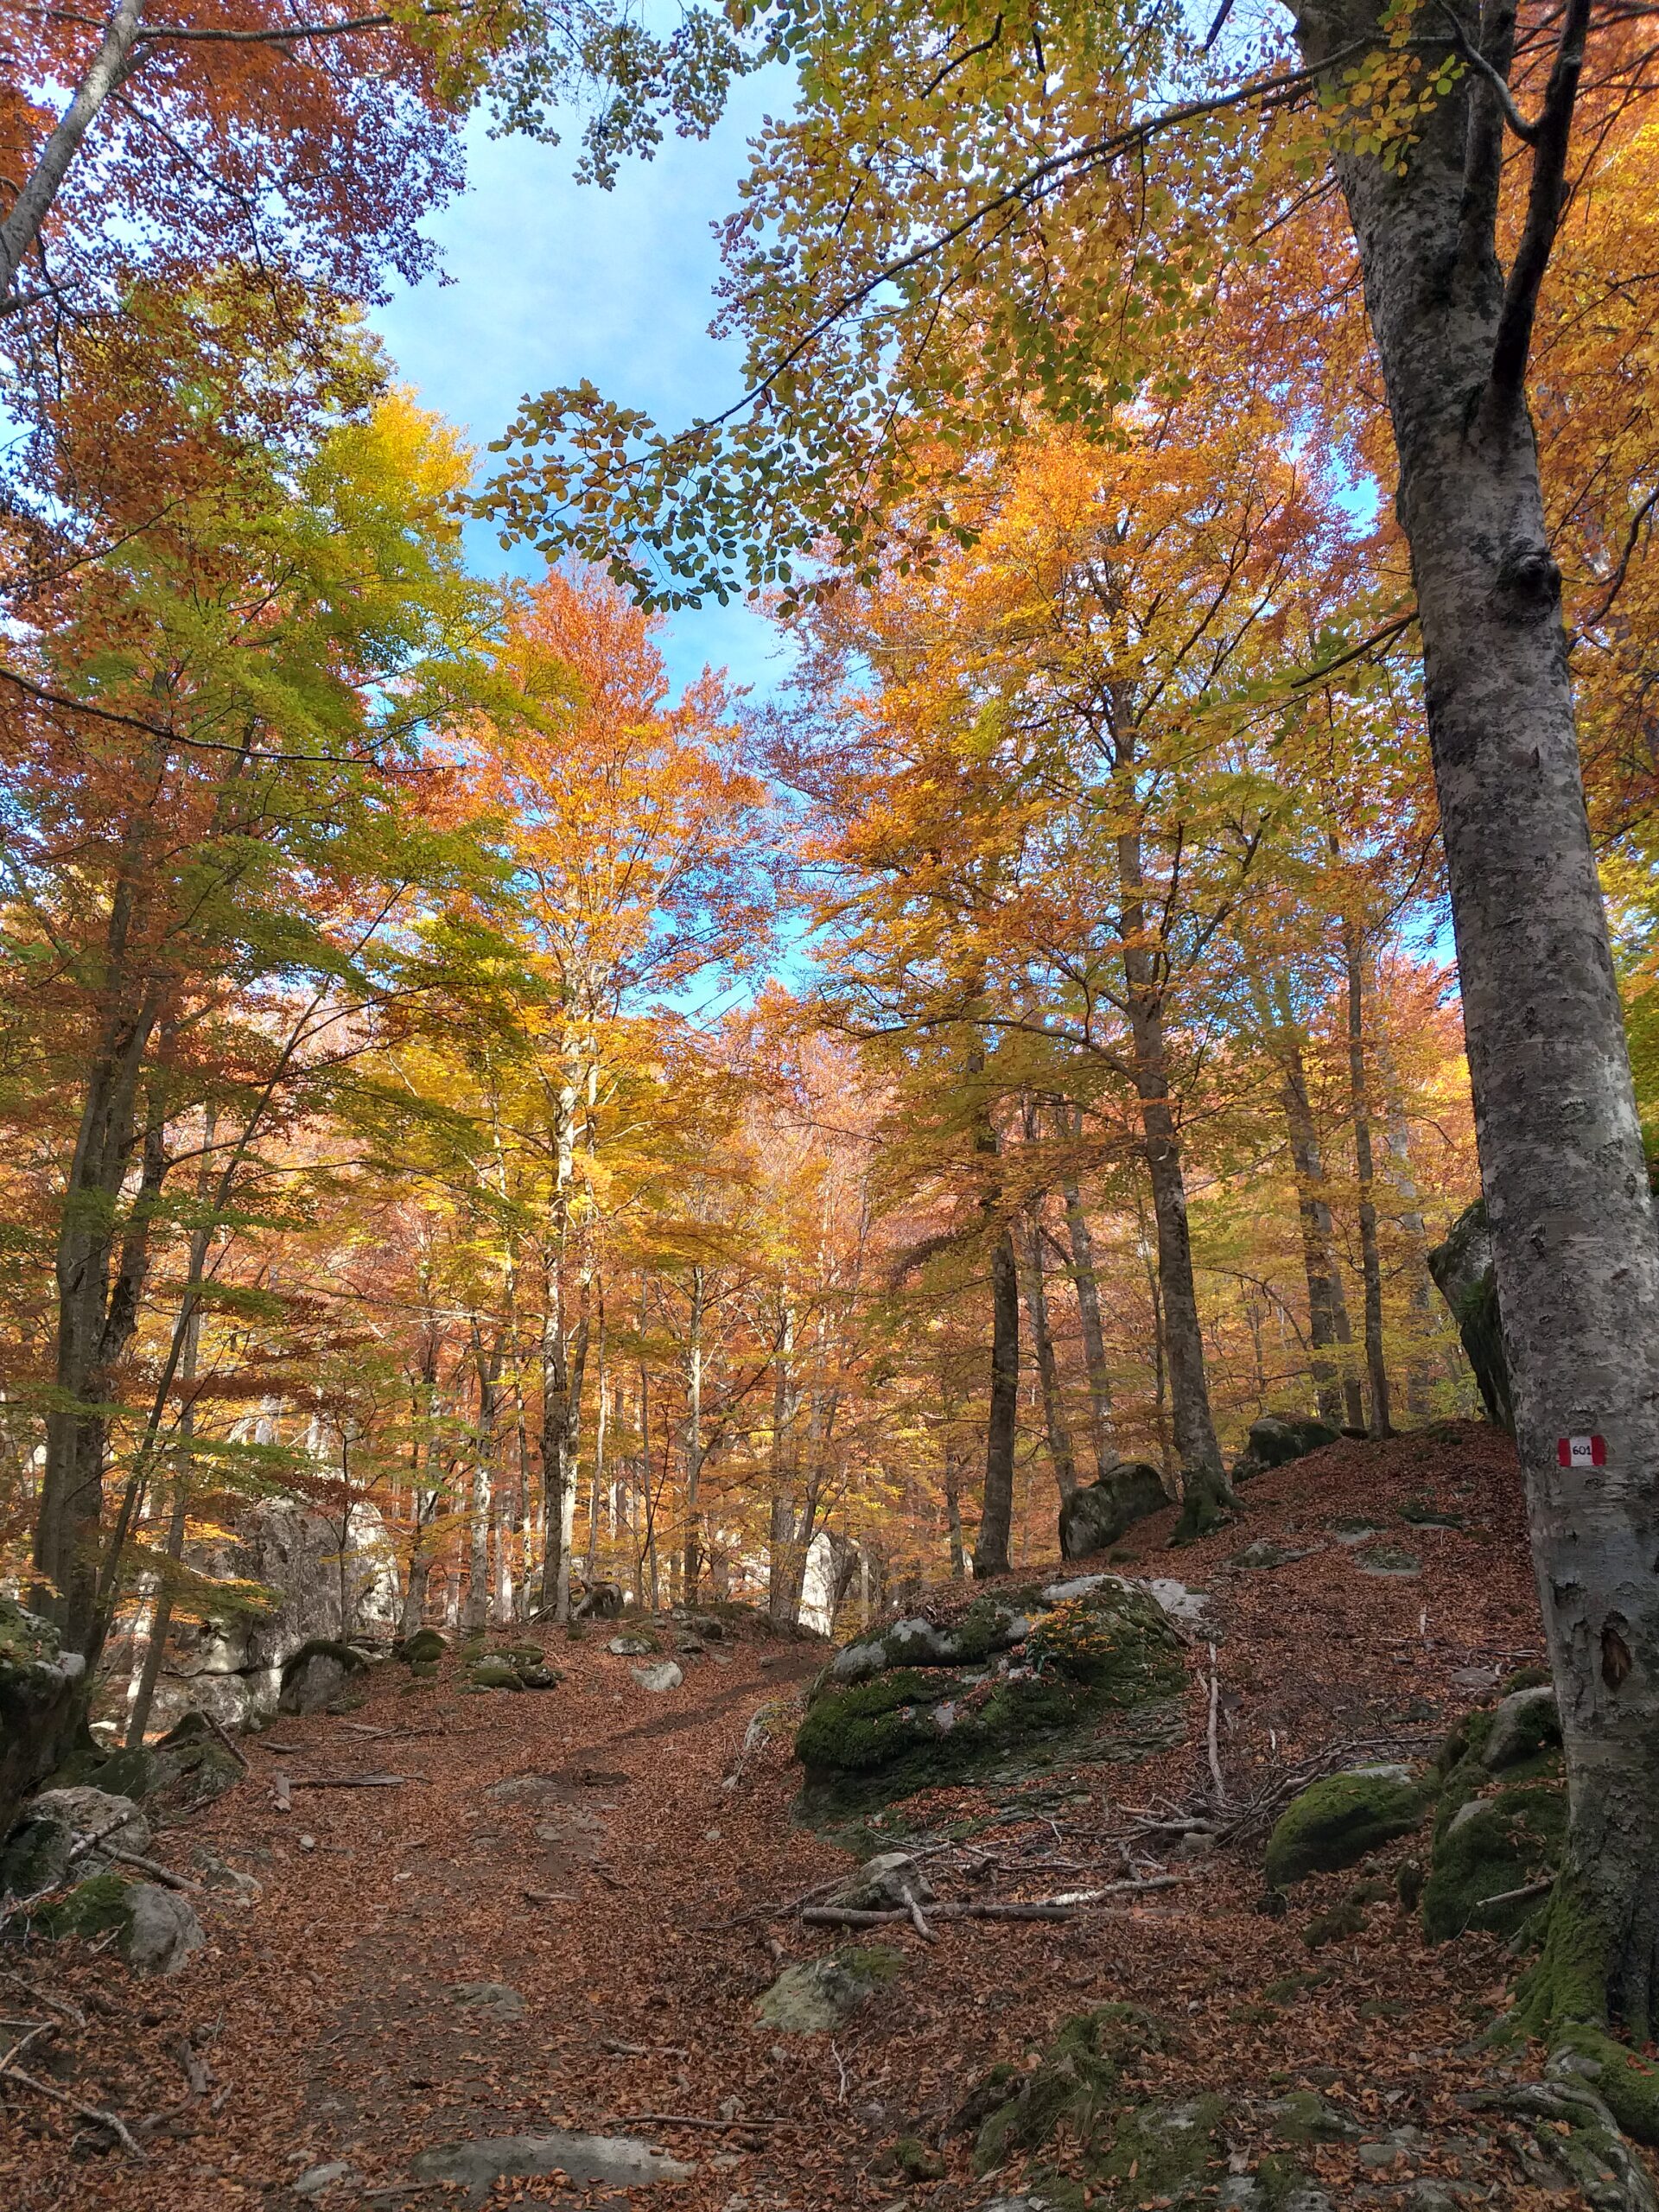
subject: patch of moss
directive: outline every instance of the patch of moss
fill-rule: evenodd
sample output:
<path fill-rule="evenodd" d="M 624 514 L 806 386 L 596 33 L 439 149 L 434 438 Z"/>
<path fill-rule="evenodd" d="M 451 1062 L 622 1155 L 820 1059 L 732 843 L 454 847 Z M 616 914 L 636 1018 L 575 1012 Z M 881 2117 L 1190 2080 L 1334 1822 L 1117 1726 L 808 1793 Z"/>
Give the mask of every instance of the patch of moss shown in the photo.
<path fill-rule="evenodd" d="M 1659 2067 L 1632 2051 L 1592 2023 L 1569 2024 L 1555 2037 L 1557 2048 L 1566 2048 L 1599 2069 L 1591 2081 L 1624 2133 L 1648 2145 L 1659 2145 Z"/>
<path fill-rule="evenodd" d="M 1506 1784 L 1489 1797 L 1467 1797 L 1451 1817 L 1439 1824 L 1421 1904 L 1423 1930 L 1432 1942 L 1448 1942 L 1473 1928 L 1512 1936 L 1539 1911 L 1540 1897 L 1512 1895 L 1553 1872 L 1565 1842 L 1567 1802 L 1559 1782 L 1542 1779 Z"/>
<path fill-rule="evenodd" d="M 1421 1825 L 1432 1802 L 1432 1792 L 1424 1786 L 1388 1772 L 1358 1770 L 1326 1777 L 1295 1798 L 1277 1821 L 1268 1840 L 1264 1871 L 1268 1886 L 1280 1889 L 1313 1872 L 1334 1871 L 1357 1862 L 1376 1848 Z"/>
<path fill-rule="evenodd" d="M 477 1690 L 493 1690 L 502 1689 L 518 1692 L 523 1688 L 518 1669 L 505 1659 L 492 1657 L 480 1660 L 471 1669 L 467 1687 Z"/>
<path fill-rule="evenodd" d="M 1141 2104 L 1118 2116 L 1110 2148 L 1090 2161 L 1091 2180 L 1111 2186 L 1114 2203 L 1141 2206 L 1167 2203 L 1180 2191 L 1194 2191 L 1226 2174 L 1228 2149 L 1224 2131 L 1228 2109 L 1223 2099 L 1208 2092 L 1181 2104 Z"/>
<path fill-rule="evenodd" d="M 1516 1670 L 1503 1681 L 1499 1696 L 1506 1696 L 1524 1689 L 1553 1685 L 1553 1676 L 1549 1669 L 1541 1665 L 1525 1667 Z"/>
<path fill-rule="evenodd" d="M 1109 2124 L 1119 2103 L 1124 2066 L 1142 2053 L 1166 2050 L 1173 2037 L 1164 2022 L 1135 2006 L 1113 2003 L 1066 2020 L 1040 2055 L 1036 2068 L 1021 2073 L 1005 2066 L 993 2070 L 1001 2084 L 1016 2084 L 1011 2095 L 987 2113 L 977 2131 L 974 2163 L 981 2173 L 1001 2164 L 1014 2150 L 1038 2150 L 1060 2129 L 1087 2148 Z"/>
<path fill-rule="evenodd" d="M 54 1940 L 70 1937 L 91 1939 L 124 1927 L 130 1916 L 126 1878 L 113 1872 L 104 1872 L 82 1882 L 60 1899 L 31 1915 L 30 1925 L 37 1933 Z"/>
<path fill-rule="evenodd" d="M 1302 1941 L 1308 1949 L 1314 1950 L 1362 1933 L 1369 1924 L 1367 1916 L 1362 1906 L 1351 1897 L 1313 1918 L 1302 1931 Z"/>
<path fill-rule="evenodd" d="M 312 1658 L 325 1658 L 334 1661 L 353 1674 L 363 1670 L 369 1664 L 365 1654 L 350 1644 L 327 1638 L 312 1638 L 302 1644 L 283 1664 L 280 1679 L 284 1688 Z"/>
<path fill-rule="evenodd" d="M 435 1664 L 448 1649 L 448 1640 L 437 1628 L 422 1627 L 397 1647 L 396 1656 L 412 1668 Z"/>

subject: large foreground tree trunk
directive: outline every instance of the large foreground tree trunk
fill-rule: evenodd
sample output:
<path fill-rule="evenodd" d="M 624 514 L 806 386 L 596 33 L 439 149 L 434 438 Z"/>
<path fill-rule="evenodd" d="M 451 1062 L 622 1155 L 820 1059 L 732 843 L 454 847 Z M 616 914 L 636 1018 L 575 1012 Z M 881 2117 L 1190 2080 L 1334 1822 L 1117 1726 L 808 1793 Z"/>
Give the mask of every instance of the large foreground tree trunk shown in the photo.
<path fill-rule="evenodd" d="M 1410 547 L 1423 644 L 1428 722 L 1452 897 L 1481 1164 L 1510 1357 L 1543 1618 L 1564 1722 L 1572 1808 L 1567 1862 L 1532 1999 L 1533 2021 L 1606 2011 L 1644 2039 L 1659 2024 L 1659 1258 L 1622 1020 L 1581 785 L 1557 570 L 1550 551 L 1524 379 L 1535 297 L 1558 220 L 1588 0 L 1569 0 L 1535 145 L 1526 222 L 1507 278 L 1493 247 L 1503 125 L 1494 92 L 1472 72 L 1422 121 L 1402 177 L 1358 155 L 1339 159 L 1400 456 L 1398 510 Z M 1298 29 L 1310 60 L 1359 35 L 1383 42 L 1377 0 L 1313 0 Z M 1485 58 L 1507 71 L 1514 25 L 1493 14 Z"/>

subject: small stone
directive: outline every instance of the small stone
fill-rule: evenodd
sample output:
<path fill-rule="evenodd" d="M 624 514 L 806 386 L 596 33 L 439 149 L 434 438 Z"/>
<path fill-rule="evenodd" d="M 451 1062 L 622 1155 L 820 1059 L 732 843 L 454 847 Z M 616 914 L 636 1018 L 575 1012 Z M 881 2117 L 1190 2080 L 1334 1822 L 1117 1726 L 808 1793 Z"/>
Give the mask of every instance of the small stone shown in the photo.
<path fill-rule="evenodd" d="M 154 1883 L 130 1884 L 126 1893 L 127 1921 L 119 1940 L 122 1955 L 136 1972 L 170 1974 L 180 1969 L 190 1954 L 204 1946 L 207 1939 L 198 1916 L 186 1898 Z"/>
<path fill-rule="evenodd" d="M 449 1993 L 458 2004 L 502 2022 L 522 2018 L 525 2011 L 524 2002 L 518 1991 L 509 1986 L 493 1981 L 460 1981 L 449 1986 Z"/>
<path fill-rule="evenodd" d="M 310 1853 L 315 1849 L 316 1839 L 309 1834 L 302 1834 L 297 1840 L 299 1848 L 303 1852 Z"/>
<path fill-rule="evenodd" d="M 1356 1563 L 1360 1572 L 1372 1576 L 1411 1578 L 1421 1574 L 1421 1563 L 1417 1555 L 1401 1546 L 1382 1542 L 1356 1554 Z"/>
<path fill-rule="evenodd" d="M 606 1649 L 613 1655 L 626 1657 L 647 1656 L 658 1649 L 654 1639 L 649 1637 L 623 1635 L 610 1639 Z"/>
<path fill-rule="evenodd" d="M 684 1680 L 683 1671 L 676 1662 L 670 1659 L 646 1665 L 633 1665 L 629 1670 L 641 1687 L 652 1693 L 664 1693 L 681 1687 Z"/>
<path fill-rule="evenodd" d="M 355 2171 L 346 2160 L 333 2160 L 310 2168 L 298 2177 L 292 2185 L 296 2193 L 306 2197 L 318 2196 L 337 2183 L 356 2179 Z"/>
<path fill-rule="evenodd" d="M 1230 1557 L 1228 1564 L 1236 1568 L 1252 1571 L 1262 1571 L 1276 1569 L 1313 1555 L 1319 1549 L 1319 1546 L 1290 1547 L 1279 1544 L 1268 1538 L 1259 1538 Z"/>

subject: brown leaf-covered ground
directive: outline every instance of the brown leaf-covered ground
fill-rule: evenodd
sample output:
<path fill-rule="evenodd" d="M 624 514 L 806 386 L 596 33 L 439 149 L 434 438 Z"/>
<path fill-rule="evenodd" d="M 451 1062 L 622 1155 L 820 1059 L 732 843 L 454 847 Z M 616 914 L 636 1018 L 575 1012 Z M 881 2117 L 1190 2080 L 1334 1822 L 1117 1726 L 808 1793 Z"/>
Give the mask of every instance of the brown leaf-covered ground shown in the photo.
<path fill-rule="evenodd" d="M 946 2139 L 944 2178 L 912 2186 L 880 2155 L 899 2136 L 934 2138 L 989 2063 L 1020 2059 L 1066 2016 L 1111 1998 L 1135 2000 L 1180 2027 L 1181 2046 L 1143 2073 L 1150 2093 L 1323 2091 L 1362 2115 L 1368 2139 L 1315 2154 L 1323 2183 L 1338 2204 L 1441 2172 L 1465 2202 L 1541 2206 L 1490 2118 L 1475 2132 L 1459 2098 L 1492 2078 L 1493 2060 L 1473 2046 L 1513 1962 L 1482 1936 L 1433 1949 L 1390 1900 L 1357 1933 L 1310 1951 L 1303 1932 L 1354 1877 L 1310 1881 L 1281 1916 L 1261 1910 L 1260 1833 L 1199 1857 L 1141 1839 L 1131 1861 L 1179 1881 L 1053 1923 L 941 1922 L 935 1940 L 881 1931 L 907 1958 L 902 1976 L 832 2037 L 783 2037 L 755 2019 L 754 2002 L 783 1963 L 832 1949 L 834 1936 L 802 1926 L 795 1903 L 850 1863 L 844 1851 L 792 1822 L 791 1708 L 823 1650 L 749 1633 L 686 1659 L 683 1688 L 653 1694 L 594 1631 L 543 1639 L 567 1680 L 555 1691 L 461 1694 L 453 1660 L 429 1688 L 387 1663 L 350 1717 L 285 1720 L 248 1747 L 255 1777 L 154 1847 L 181 1873 L 216 1854 L 264 1885 L 251 1908 L 202 1902 L 212 1946 L 166 1981 L 134 1981 L 117 1962 L 67 1946 L 6 1954 L 4 1968 L 85 2008 L 89 2024 L 32 2046 L 40 2076 L 124 2116 L 147 2152 L 142 2164 L 64 2107 L 12 2088 L 1 2108 L 0 2205 L 172 2212 L 261 2203 L 294 2212 L 293 2180 L 339 2160 L 353 2175 L 309 2200 L 324 2207 L 442 2205 L 442 2186 L 407 2187 L 412 2158 L 454 2139 L 568 2128 L 636 2133 L 696 2166 L 694 2179 L 641 2194 L 662 2212 L 979 2205 L 1019 2178 L 974 2179 L 964 2139 Z M 1338 1743 L 1425 1754 L 1451 1719 L 1541 1649 L 1513 1454 L 1492 1433 L 1470 1424 L 1376 1446 L 1344 1444 L 1252 1484 L 1243 1527 L 1173 1553 L 1162 1519 L 1134 1531 L 1132 1573 L 1172 1575 L 1209 1593 L 1218 1640 L 1218 1745 L 1230 1808 L 1259 1798 L 1295 1763 Z M 1178 1749 L 997 1789 L 939 1792 L 888 1817 L 884 1834 L 937 1838 L 950 1821 L 977 1822 L 965 1848 L 929 1862 L 941 1896 L 1027 1899 L 1122 1878 L 1124 1836 L 1152 1809 L 1200 1803 L 1208 1772 L 1209 1650 L 1192 1645 L 1186 1736 Z M 1367 1575 L 1326 1523 L 1363 1513 L 1421 1560 L 1416 1577 Z M 286 1814 L 267 1785 L 278 1769 L 297 1783 L 391 1770 L 401 1789 L 295 1789 Z M 501 2183 L 493 2202 L 577 2204 L 585 2191 L 556 2177 Z M 1316 1549 L 1270 1572 L 1231 1567 L 1229 1556 L 1258 1536 Z M 0 2018 L 40 2017 L 24 1986 L 4 1980 Z M 741 1756 L 752 1716 L 776 1705 L 769 1740 Z M 1399 1516 L 1424 1500 L 1465 1525 L 1419 1525 Z"/>

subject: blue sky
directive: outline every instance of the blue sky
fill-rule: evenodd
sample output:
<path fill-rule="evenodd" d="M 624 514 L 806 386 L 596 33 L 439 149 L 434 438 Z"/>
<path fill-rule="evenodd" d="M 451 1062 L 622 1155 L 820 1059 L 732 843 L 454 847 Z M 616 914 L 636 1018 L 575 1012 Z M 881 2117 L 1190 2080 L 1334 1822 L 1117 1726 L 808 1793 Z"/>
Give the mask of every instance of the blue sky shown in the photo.
<path fill-rule="evenodd" d="M 403 290 L 372 317 L 406 381 L 480 448 L 503 430 L 524 394 L 589 377 L 603 392 L 672 425 L 727 404 L 739 388 L 737 352 L 707 335 L 718 260 L 709 226 L 734 205 L 749 130 L 787 92 L 779 74 L 740 85 L 728 117 L 707 143 L 669 138 L 651 164 L 630 163 L 611 194 L 573 183 L 579 120 L 556 148 L 518 139 L 491 141 L 480 123 L 469 132 L 468 190 L 429 226 L 449 279 Z M 710 663 L 762 691 L 776 683 L 781 665 L 771 626 L 736 604 L 674 615 L 661 639 L 677 684 Z M 503 556 L 492 532 L 477 525 L 472 544 L 480 569 L 534 574 L 540 564 L 527 548 Z"/>

